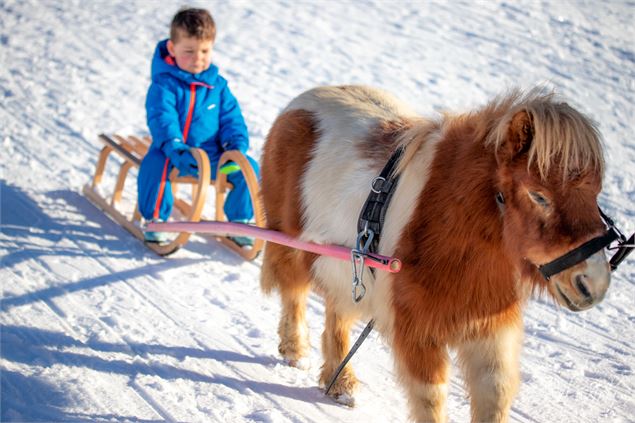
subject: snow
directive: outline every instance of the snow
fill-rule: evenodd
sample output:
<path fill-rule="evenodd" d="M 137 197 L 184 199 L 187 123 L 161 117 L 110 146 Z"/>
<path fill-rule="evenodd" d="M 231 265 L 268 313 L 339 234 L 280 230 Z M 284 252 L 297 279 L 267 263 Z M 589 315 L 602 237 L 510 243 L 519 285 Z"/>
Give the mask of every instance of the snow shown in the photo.
<path fill-rule="evenodd" d="M 287 366 L 277 354 L 278 299 L 259 294 L 259 261 L 245 262 L 215 242 L 197 236 L 183 249 L 168 259 L 159 258 L 92 206 L 81 194 L 81 187 L 90 180 L 100 146 L 95 137 L 99 132 L 147 133 L 143 103 L 149 80 L 150 59 L 156 42 L 167 35 L 168 23 L 181 2 L 107 1 L 1 0 L 0 5 L 0 176 L 1 188 L 0 279 L 2 283 L 1 332 L 1 421 L 237 422 L 382 422 L 407 420 L 406 402 L 393 374 L 390 351 L 374 333 L 352 360 L 362 384 L 351 409 L 326 398 L 317 386 L 323 306 L 318 296 L 311 297 L 308 311 L 313 348 L 305 370 Z M 607 172 L 600 204 L 626 233 L 635 231 L 635 49 L 635 4 L 631 1 L 520 1 L 386 2 L 369 0 L 336 2 L 318 1 L 217 1 L 197 3 L 211 10 L 220 28 L 214 58 L 241 103 L 250 131 L 253 155 L 259 158 L 267 131 L 279 111 L 298 93 L 320 84 L 362 83 L 385 88 L 413 105 L 422 114 L 472 109 L 513 85 L 528 88 L 540 84 L 556 89 L 572 104 L 596 120 L 606 143 Z M 616 272 L 605 301 L 592 310 L 574 315 L 545 298 L 534 299 L 527 308 L 520 392 L 512 407 L 512 422 L 634 422 L 635 262 L 632 256 Z M 469 406 L 459 373 L 453 373 L 448 405 L 451 422 L 469 421 Z M 106 173 L 106 184 L 115 180 L 117 168 Z"/>

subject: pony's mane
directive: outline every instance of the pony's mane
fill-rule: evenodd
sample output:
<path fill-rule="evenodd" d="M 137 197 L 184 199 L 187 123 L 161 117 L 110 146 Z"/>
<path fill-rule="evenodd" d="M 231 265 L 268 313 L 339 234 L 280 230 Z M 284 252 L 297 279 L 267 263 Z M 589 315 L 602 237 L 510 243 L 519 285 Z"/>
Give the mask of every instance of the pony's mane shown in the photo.
<path fill-rule="evenodd" d="M 589 171 L 602 176 L 604 172 L 604 162 L 599 131 L 594 121 L 559 99 L 556 94 L 539 87 L 526 93 L 516 90 L 495 99 L 483 108 L 479 114 L 494 125 L 485 140 L 486 145 L 493 146 L 497 153 L 505 141 L 512 117 L 518 112 L 525 111 L 530 117 L 533 129 L 533 139 L 528 152 L 528 167 L 536 166 L 543 180 L 547 178 L 555 165 L 562 174 L 563 181 Z"/>
<path fill-rule="evenodd" d="M 592 172 L 602 177 L 604 170 L 604 161 L 599 132 L 594 121 L 559 99 L 556 94 L 539 87 L 525 93 L 516 89 L 495 98 L 483 107 L 470 113 L 458 115 L 444 113 L 439 121 L 420 118 L 411 121 L 411 127 L 402 133 L 399 144 L 408 146 L 399 166 L 398 172 L 402 170 L 413 157 L 418 149 L 432 133 L 468 125 L 472 128 L 475 142 L 484 141 L 486 145 L 498 153 L 506 139 L 512 118 L 519 112 L 524 111 L 530 116 L 533 129 L 533 139 L 528 152 L 528 169 L 535 165 L 544 181 L 552 170 L 556 169 L 562 173 L 563 181 L 573 178 L 584 172 Z"/>

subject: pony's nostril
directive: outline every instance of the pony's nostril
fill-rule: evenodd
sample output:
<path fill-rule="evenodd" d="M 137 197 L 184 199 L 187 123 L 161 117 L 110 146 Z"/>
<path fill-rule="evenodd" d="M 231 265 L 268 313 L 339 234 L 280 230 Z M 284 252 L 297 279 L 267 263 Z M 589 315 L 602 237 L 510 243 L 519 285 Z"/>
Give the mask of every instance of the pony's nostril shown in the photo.
<path fill-rule="evenodd" d="M 586 275 L 582 274 L 580 274 L 575 277 L 575 283 L 577 288 L 583 296 L 587 299 L 591 299 L 593 297 L 592 296 L 585 283 Z"/>

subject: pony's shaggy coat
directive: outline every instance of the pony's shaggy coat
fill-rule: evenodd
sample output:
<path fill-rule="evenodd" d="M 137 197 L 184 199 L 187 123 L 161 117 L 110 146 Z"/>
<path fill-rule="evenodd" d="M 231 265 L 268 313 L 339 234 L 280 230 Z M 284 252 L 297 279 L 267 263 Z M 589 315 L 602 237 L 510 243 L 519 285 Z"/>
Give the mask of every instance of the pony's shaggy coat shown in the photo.
<path fill-rule="evenodd" d="M 401 177 L 386 216 L 378 253 L 400 257 L 404 268 L 397 274 L 363 272 L 367 293 L 358 305 L 351 300 L 351 264 L 271 244 L 266 247 L 260 284 L 265 292 L 279 290 L 283 306 L 279 329 L 281 354 L 294 366 L 307 353 L 308 337 L 305 315 L 306 299 L 311 286 L 325 297 L 326 320 L 322 343 L 324 362 L 319 382 L 324 387 L 349 348 L 349 329 L 357 318 L 375 318 L 376 326 L 394 350 L 396 369 L 408 396 L 413 420 L 444 421 L 449 365 L 448 347 L 456 349 L 471 399 L 473 421 L 504 421 L 519 384 L 518 363 L 522 338 L 522 305 L 533 288 L 547 288 L 560 303 L 578 311 L 601 301 L 608 284 L 608 267 L 602 253 L 553 277 L 548 285 L 535 268 L 604 231 L 596 204 L 604 165 L 598 135 L 592 123 L 573 108 L 535 90 L 526 95 L 515 92 L 499 98 L 477 111 L 463 115 L 445 115 L 437 120 L 425 119 L 387 93 L 366 86 L 320 87 L 298 96 L 279 116 L 268 135 L 262 161 L 262 191 L 269 227 L 314 242 L 355 246 L 358 216 L 374 179 L 397 146 L 406 146 L 397 170 Z M 348 365 L 331 391 L 335 398 L 349 398 L 358 382 Z M 500 206 L 495 200 L 497 194 L 506 201 Z"/>

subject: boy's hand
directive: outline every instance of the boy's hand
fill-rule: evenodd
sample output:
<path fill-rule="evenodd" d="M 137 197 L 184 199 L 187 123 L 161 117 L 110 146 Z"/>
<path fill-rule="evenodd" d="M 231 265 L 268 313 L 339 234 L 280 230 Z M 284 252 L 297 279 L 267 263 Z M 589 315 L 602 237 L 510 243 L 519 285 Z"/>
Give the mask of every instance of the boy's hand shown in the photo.
<path fill-rule="evenodd" d="M 181 141 L 177 139 L 165 142 L 161 148 L 172 164 L 179 169 L 180 176 L 196 176 L 198 171 L 197 163 L 190 151 L 189 147 Z"/>
<path fill-rule="evenodd" d="M 179 171 L 179 176 L 197 176 L 198 172 L 198 167 L 197 163 L 195 159 L 189 150 L 181 150 L 170 159 L 172 161 L 173 165 L 177 167 Z"/>

